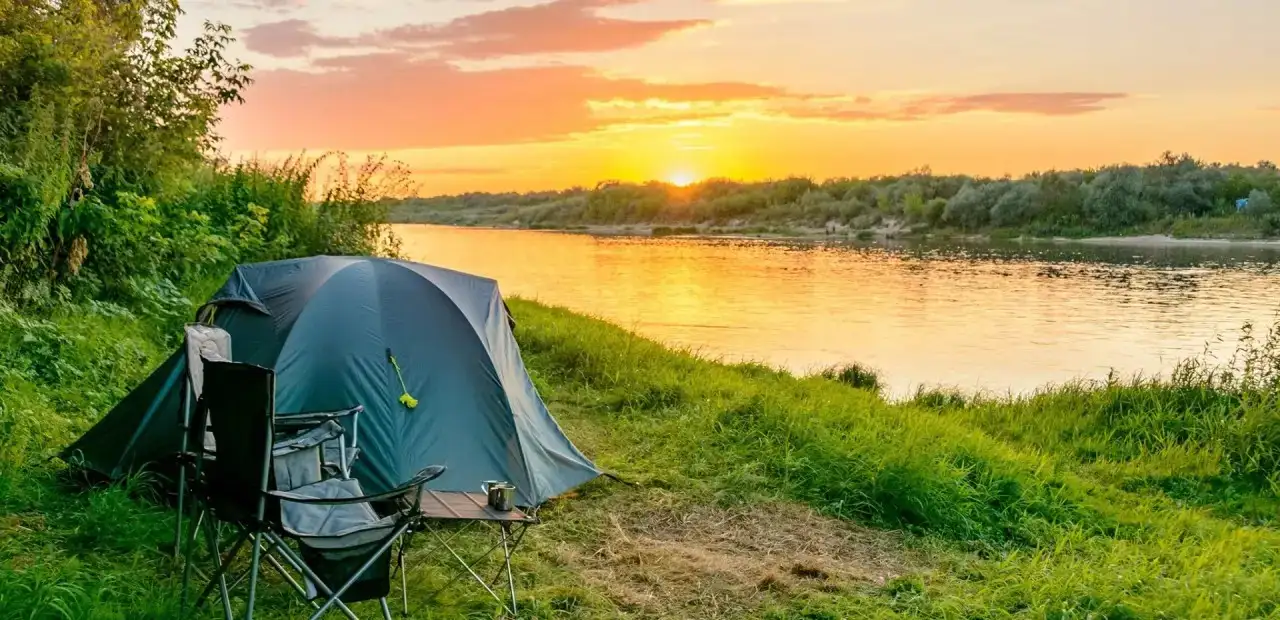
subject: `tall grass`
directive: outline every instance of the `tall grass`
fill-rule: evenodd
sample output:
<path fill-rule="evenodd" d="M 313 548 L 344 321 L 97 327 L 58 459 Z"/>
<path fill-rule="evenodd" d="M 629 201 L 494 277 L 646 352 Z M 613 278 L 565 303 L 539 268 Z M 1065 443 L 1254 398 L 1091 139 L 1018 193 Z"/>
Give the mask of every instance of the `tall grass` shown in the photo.
<path fill-rule="evenodd" d="M 727 502 L 749 502 L 765 496 L 798 499 L 838 517 L 913 532 L 921 543 L 953 557 L 917 586 L 894 584 L 882 591 L 887 607 L 899 613 L 936 617 L 1261 617 L 1273 614 L 1280 590 L 1280 533 L 1256 516 L 1260 506 L 1275 507 L 1274 422 L 1274 343 L 1253 348 L 1236 371 L 1190 362 L 1172 380 L 1065 386 L 1031 397 L 958 403 L 943 393 L 903 404 L 887 403 L 868 392 L 818 377 L 801 379 L 755 367 L 712 364 L 560 310 L 518 302 L 524 349 L 544 385 L 596 413 L 599 423 L 628 438 L 626 454 L 605 463 L 635 478 L 681 479 Z M 1155 477 L 1234 483 L 1238 501 L 1211 512 L 1146 481 Z M 867 605 L 835 597 L 805 611 L 825 618 L 865 613 Z"/>
<path fill-rule="evenodd" d="M 617 485 L 591 484 L 581 497 L 554 505 L 522 563 L 523 581 L 538 602 L 528 605 L 528 617 L 612 617 L 633 615 L 581 580 L 562 556 L 564 546 L 600 544 L 616 526 L 607 519 L 623 497 L 673 497 L 746 509 L 763 502 L 800 501 L 840 519 L 907 533 L 911 545 L 934 559 L 921 571 L 857 593 L 781 594 L 751 617 L 799 618 L 858 617 L 1254 618 L 1274 615 L 1280 595 L 1280 533 L 1276 530 L 1275 331 L 1247 341 L 1234 362 L 1220 367 L 1191 361 L 1166 382 L 1149 379 L 1063 386 L 1024 398 L 954 402 L 926 395 L 907 403 L 886 402 L 871 391 L 819 376 L 799 378 L 756 364 L 723 365 L 671 350 L 605 323 L 526 301 L 512 300 L 523 354 L 537 386 L 571 434 L 602 466 L 653 491 L 637 495 Z M 60 482 L 62 466 L 46 459 L 100 417 L 168 351 L 168 327 L 115 305 L 68 305 L 39 317 L 0 306 L 0 598 L 0 610 L 20 618 L 171 618 L 175 583 L 164 552 L 172 514 L 153 500 L 145 480 L 87 492 Z M 263 617 L 282 617 L 302 609 L 273 587 Z M 478 600 L 453 599 L 436 614 L 488 613 Z M 411 597 L 421 597 L 428 583 L 413 582 Z"/>
<path fill-rule="evenodd" d="M 840 366 L 835 366 L 825 369 L 818 374 L 824 378 L 839 382 L 854 388 L 868 390 L 875 393 L 880 393 L 883 388 L 882 380 L 874 369 L 855 363 L 851 363 Z"/>

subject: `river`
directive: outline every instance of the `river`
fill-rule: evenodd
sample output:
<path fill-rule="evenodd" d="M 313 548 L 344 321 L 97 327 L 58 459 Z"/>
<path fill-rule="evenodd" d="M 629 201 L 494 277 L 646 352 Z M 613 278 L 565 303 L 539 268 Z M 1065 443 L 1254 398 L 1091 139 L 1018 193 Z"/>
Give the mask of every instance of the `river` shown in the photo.
<path fill-rule="evenodd" d="M 597 316 L 672 346 L 688 347 L 712 358 L 757 361 L 803 374 L 852 360 L 878 369 L 893 395 L 907 395 L 918 386 L 949 386 L 971 392 L 1020 393 L 1072 379 L 1167 372 L 1180 359 L 1209 352 L 1223 359 L 1231 353 L 1240 327 L 1247 321 L 1269 327 L 1280 308 L 1280 248 L 1237 246 L 1143 248 L 1070 244 L 919 244 L 885 245 L 714 239 L 604 237 L 546 232 L 396 225 L 407 258 L 495 278 L 504 294 L 541 301 Z"/>

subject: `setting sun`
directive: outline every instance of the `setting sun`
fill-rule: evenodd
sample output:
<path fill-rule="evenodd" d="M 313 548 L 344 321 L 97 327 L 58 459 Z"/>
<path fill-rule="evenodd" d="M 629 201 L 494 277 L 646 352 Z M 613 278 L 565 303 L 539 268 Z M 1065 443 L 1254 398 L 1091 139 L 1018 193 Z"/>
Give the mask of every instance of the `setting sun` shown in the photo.
<path fill-rule="evenodd" d="M 669 183 L 678 187 L 686 187 L 694 183 L 698 180 L 696 176 L 692 171 L 682 170 L 671 173 L 667 179 Z"/>

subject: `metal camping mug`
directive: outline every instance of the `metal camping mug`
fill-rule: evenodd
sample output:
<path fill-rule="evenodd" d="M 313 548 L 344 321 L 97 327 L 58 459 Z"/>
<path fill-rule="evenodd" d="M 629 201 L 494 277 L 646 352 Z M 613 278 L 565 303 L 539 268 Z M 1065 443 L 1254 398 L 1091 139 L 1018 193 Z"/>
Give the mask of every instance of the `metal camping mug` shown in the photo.
<path fill-rule="evenodd" d="M 488 501 L 488 505 L 496 510 L 504 512 L 512 510 L 513 506 L 515 486 L 502 481 L 488 481 L 482 484 L 482 491 L 487 494 Z"/>

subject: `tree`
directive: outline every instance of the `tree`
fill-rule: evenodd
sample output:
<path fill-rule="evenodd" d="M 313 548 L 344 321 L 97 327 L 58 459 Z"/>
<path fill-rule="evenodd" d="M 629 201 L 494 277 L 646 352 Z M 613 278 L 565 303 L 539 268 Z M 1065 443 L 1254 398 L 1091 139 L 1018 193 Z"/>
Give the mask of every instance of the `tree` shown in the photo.
<path fill-rule="evenodd" d="M 1003 193 L 991 209 L 990 218 L 993 225 L 999 227 L 1013 227 L 1022 225 L 1031 221 L 1041 211 L 1040 194 L 1040 188 L 1036 183 L 1029 181 L 1020 181 L 1012 184 L 1009 190 Z"/>
<path fill-rule="evenodd" d="M 1151 213 L 1144 199 L 1144 186 L 1142 169 L 1132 166 L 1117 166 L 1103 169 L 1085 186 L 1083 207 L 1085 215 L 1101 229 L 1112 231 L 1121 230 L 1150 219 Z"/>
<path fill-rule="evenodd" d="M 232 41 L 227 26 L 209 24 L 186 52 L 176 53 L 170 47 L 179 10 L 176 0 L 63 0 L 59 2 L 0 1 L 0 161 L 9 166 L 0 173 L 0 262 L 20 272 L 20 278 L 57 277 L 99 260 L 94 245 L 120 230 L 102 228 L 119 201 L 124 212 L 134 214 L 137 195 L 163 196 L 204 161 L 217 139 L 214 131 L 220 106 L 240 101 L 240 92 L 248 83 L 247 66 L 225 59 L 226 46 Z"/>
<path fill-rule="evenodd" d="M 988 224 L 992 210 L 1003 195 L 1009 190 L 1011 182 L 1004 180 L 981 183 L 968 183 L 953 197 L 948 201 L 942 217 L 948 223 L 970 231 L 981 229 Z"/>
<path fill-rule="evenodd" d="M 1055 231 L 1068 227 L 1078 226 L 1083 220 L 1083 174 L 1076 172 L 1067 172 L 1051 171 L 1038 175 L 1040 193 L 1041 213 L 1038 219 L 1045 224 L 1047 229 Z"/>
<path fill-rule="evenodd" d="M 1275 208 L 1271 196 L 1267 191 L 1260 189 L 1254 189 L 1248 195 L 1247 214 L 1254 216 L 1263 216 L 1274 212 Z"/>

